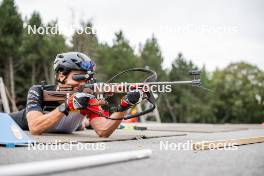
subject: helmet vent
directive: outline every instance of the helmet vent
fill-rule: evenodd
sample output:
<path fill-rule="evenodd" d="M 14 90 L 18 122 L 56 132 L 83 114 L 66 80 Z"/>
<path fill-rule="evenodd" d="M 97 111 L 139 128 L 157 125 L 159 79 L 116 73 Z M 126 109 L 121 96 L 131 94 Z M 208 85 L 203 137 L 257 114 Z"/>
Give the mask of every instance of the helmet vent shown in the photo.
<path fill-rule="evenodd" d="M 81 64 L 79 63 L 74 63 L 79 67 L 81 67 Z"/>
<path fill-rule="evenodd" d="M 75 59 L 71 59 L 72 62 L 76 63 L 78 61 Z"/>
<path fill-rule="evenodd" d="M 78 53 L 77 56 L 82 59 L 83 62 L 84 60 L 84 56 L 81 55 L 83 54 Z"/>
<path fill-rule="evenodd" d="M 60 58 L 64 58 L 64 56 L 62 55 L 57 56 Z"/>

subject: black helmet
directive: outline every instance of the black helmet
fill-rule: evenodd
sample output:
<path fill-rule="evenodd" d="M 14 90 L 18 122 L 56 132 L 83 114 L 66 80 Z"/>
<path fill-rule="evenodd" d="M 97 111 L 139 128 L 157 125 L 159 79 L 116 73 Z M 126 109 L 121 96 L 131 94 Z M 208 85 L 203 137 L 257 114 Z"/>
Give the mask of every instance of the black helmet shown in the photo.
<path fill-rule="evenodd" d="M 74 70 L 90 71 L 94 72 L 96 68 L 96 66 L 95 62 L 91 60 L 88 56 L 82 53 L 78 52 L 68 52 L 66 53 L 58 54 L 55 59 L 54 64 L 54 70 L 57 74 L 59 70 L 60 71 L 64 72 L 64 74 L 67 74 L 69 71 Z"/>

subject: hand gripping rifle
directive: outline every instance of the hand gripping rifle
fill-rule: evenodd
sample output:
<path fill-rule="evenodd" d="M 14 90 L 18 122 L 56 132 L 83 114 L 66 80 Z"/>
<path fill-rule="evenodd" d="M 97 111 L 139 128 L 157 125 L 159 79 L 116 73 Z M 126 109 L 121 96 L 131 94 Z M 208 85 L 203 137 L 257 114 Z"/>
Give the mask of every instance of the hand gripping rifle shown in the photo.
<path fill-rule="evenodd" d="M 114 120 L 128 119 L 136 117 L 152 112 L 155 108 L 155 99 L 153 95 L 153 88 L 157 88 L 157 86 L 178 85 L 184 85 L 188 84 L 193 86 L 200 87 L 201 85 L 200 74 L 200 70 L 193 70 L 188 73 L 194 78 L 192 80 L 178 81 L 169 81 L 157 82 L 157 76 L 156 72 L 148 69 L 140 68 L 133 68 L 122 71 L 111 78 L 111 79 L 104 83 L 96 83 L 95 79 L 91 79 L 89 83 L 86 84 L 77 91 L 82 92 L 91 93 L 97 95 L 98 99 L 97 103 L 91 105 L 91 106 L 96 105 L 106 105 L 109 103 L 105 99 L 109 93 L 126 93 L 132 90 L 141 89 L 144 93 L 144 100 L 151 104 L 150 108 L 144 110 L 135 114 L 131 115 L 127 115 L 120 119 L 113 119 L 107 116 L 103 113 L 98 111 L 99 112 L 94 112 L 106 118 Z M 51 91 L 43 90 L 43 95 L 44 101 L 48 102 L 53 101 L 62 102 L 68 97 L 75 92 L 71 86 L 63 85 L 60 89 L 60 91 Z M 143 82 L 137 83 L 114 83 L 113 81 L 122 75 L 129 72 L 144 72 L 147 76 Z M 89 76 L 85 75 L 73 75 L 73 79 L 77 81 L 78 80 L 82 80 Z M 112 107 L 115 109 L 118 107 Z"/>

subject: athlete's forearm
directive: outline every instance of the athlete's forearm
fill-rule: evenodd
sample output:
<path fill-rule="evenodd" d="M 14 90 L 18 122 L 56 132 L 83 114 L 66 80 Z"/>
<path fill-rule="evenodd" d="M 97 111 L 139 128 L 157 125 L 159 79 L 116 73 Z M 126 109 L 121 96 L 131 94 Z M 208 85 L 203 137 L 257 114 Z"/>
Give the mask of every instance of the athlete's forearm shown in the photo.
<path fill-rule="evenodd" d="M 107 119 L 103 117 L 99 117 L 92 120 L 91 123 L 92 126 L 95 130 L 97 134 L 101 137 L 108 137 L 117 129 L 119 125 L 122 121 L 123 120 L 113 120 Z M 110 117 L 110 118 L 115 119 L 124 117 L 125 112 L 114 112 Z"/>
<path fill-rule="evenodd" d="M 64 115 L 64 113 L 60 112 L 57 108 L 52 111 L 48 113 L 43 115 L 41 112 L 36 111 L 32 111 L 27 114 L 27 118 L 30 132 L 33 134 L 38 135 L 43 134 L 41 133 L 45 132 L 59 121 Z"/>

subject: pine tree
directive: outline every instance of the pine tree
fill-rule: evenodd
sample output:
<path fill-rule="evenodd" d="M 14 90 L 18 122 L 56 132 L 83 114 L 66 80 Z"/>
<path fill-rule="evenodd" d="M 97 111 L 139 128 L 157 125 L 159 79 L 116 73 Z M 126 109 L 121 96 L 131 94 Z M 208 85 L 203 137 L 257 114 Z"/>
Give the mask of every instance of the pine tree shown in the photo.
<path fill-rule="evenodd" d="M 140 52 L 140 57 L 142 61 L 144 67 L 148 66 L 151 70 L 153 70 L 157 72 L 158 78 L 160 80 L 164 80 L 166 79 L 166 75 L 162 68 L 163 58 L 160 48 L 158 44 L 157 40 L 154 35 L 153 35 L 151 39 L 147 39 L 143 47 Z"/>
<path fill-rule="evenodd" d="M 92 22 L 88 21 L 87 23 L 83 22 L 82 21 L 81 26 L 82 30 L 78 32 L 76 30 L 72 37 L 72 41 L 71 42 L 73 46 L 72 46 L 71 50 L 81 52 L 86 54 L 95 60 L 95 62 L 98 57 L 98 39 L 96 34 L 92 32 L 96 32 L 97 31 L 92 31 L 93 27 L 93 26 Z M 86 29 L 86 33 L 85 31 Z"/>
<path fill-rule="evenodd" d="M 104 72 L 106 80 L 108 79 L 117 73 L 129 68 L 135 67 L 139 67 L 140 66 L 140 62 L 139 57 L 135 55 L 134 50 L 130 45 L 128 41 L 124 36 L 123 31 L 118 31 L 120 32 L 115 33 L 115 39 L 113 40 L 113 44 L 114 45 L 110 46 L 107 44 L 101 44 L 100 47 L 99 54 L 99 58 L 100 58 L 98 63 L 102 66 L 102 71 Z M 119 81 L 126 81 L 126 82 L 138 80 L 139 76 L 135 74 L 131 73 L 129 75 L 125 75 L 125 76 L 119 79 Z"/>
<path fill-rule="evenodd" d="M 45 79 L 45 81 L 49 84 L 55 84 L 55 74 L 53 68 L 53 63 L 55 58 L 57 54 L 62 53 L 67 51 L 68 49 L 66 45 L 64 36 L 58 33 L 55 34 L 45 35 L 44 42 L 44 48 L 43 46 L 44 53 L 43 51 L 44 56 L 41 61 L 42 61 L 42 65 L 44 73 Z M 57 26 L 57 21 L 52 21 L 46 26 L 53 27 Z"/>
<path fill-rule="evenodd" d="M 39 74 L 42 73 L 41 64 L 40 64 L 43 59 L 45 59 L 44 48 L 45 43 L 44 38 L 44 34 L 41 34 L 37 32 L 36 33 L 30 32 L 29 34 L 27 29 L 24 32 L 23 49 L 22 49 L 24 57 L 24 60 L 26 64 L 30 65 L 31 69 L 31 83 L 32 85 L 37 83 L 37 79 Z M 36 28 L 43 27 L 42 21 L 39 13 L 35 12 L 34 12 L 29 20 L 27 25 L 28 25 L 33 28 L 35 26 Z M 41 79 L 43 79 L 43 74 L 41 74 L 40 80 Z"/>
<path fill-rule="evenodd" d="M 0 47 L 1 63 L 3 63 L 4 67 L 5 83 L 7 86 L 11 94 L 12 110 L 15 111 L 17 110 L 16 104 L 15 81 L 15 71 L 16 63 L 19 63 L 19 49 L 21 45 L 21 40 L 23 28 L 23 23 L 20 15 L 18 12 L 13 0 L 3 0 L 0 6 L 0 15 L 1 19 L 0 22 Z"/>

